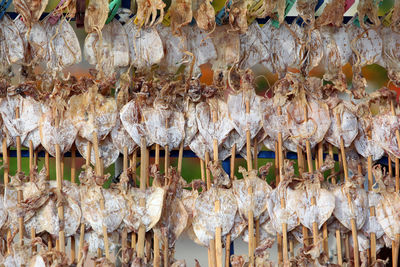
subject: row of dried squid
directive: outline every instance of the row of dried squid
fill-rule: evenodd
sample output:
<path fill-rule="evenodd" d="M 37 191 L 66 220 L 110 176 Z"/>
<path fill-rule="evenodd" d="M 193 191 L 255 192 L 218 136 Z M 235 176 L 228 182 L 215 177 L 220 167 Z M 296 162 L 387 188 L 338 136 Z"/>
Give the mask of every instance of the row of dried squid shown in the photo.
<path fill-rule="evenodd" d="M 372 257 L 384 246 L 392 246 L 396 252 L 400 235 L 398 200 L 399 179 L 386 174 L 379 166 L 373 168 L 372 163 L 386 154 L 395 161 L 398 170 L 400 118 L 394 102 L 395 94 L 385 87 L 358 100 L 345 100 L 351 93 L 330 83 L 324 85 L 322 79 L 289 73 L 274 84 L 272 98 L 257 96 L 254 87 L 254 77 L 251 71 L 232 69 L 226 76 L 217 75 L 212 85 L 201 84 L 197 79 L 174 80 L 169 77 L 135 77 L 133 86 L 125 74 L 118 81 L 116 99 L 109 94 L 116 80 L 110 79 L 101 82 L 88 78 L 77 79 L 73 77 L 55 82 L 51 92 L 41 88 L 37 80 L 13 86 L 2 80 L 0 110 L 2 121 L 2 151 L 5 156 L 8 146 L 27 147 L 32 151 L 43 148 L 59 162 L 62 157 L 74 144 L 84 158 L 95 166 L 95 172 L 89 166 L 80 176 L 80 187 L 63 179 L 58 170 L 56 182 L 48 181 L 44 169 L 38 175 L 32 167 L 29 177 L 19 173 L 6 181 L 3 202 L 3 230 L 10 233 L 7 244 L 9 254 L 3 259 L 17 265 L 33 255 L 30 244 L 20 234 L 20 242 L 12 242 L 12 238 L 18 231 L 28 235 L 35 232 L 34 244 L 49 248 L 48 241 L 55 236 L 61 248 L 67 237 L 84 236 L 79 249 L 83 261 L 85 239 L 88 251 L 104 250 L 107 256 L 96 259 L 106 266 L 110 263 L 113 246 L 122 243 L 121 260 L 128 264 L 153 264 L 157 266 L 163 261 L 173 264 L 173 248 L 176 240 L 185 230 L 194 241 L 204 246 L 221 248 L 226 238 L 233 240 L 240 236 L 250 241 L 249 264 L 259 266 L 272 264 L 267 251 L 272 245 L 275 236 L 283 236 L 285 241 L 295 240 L 306 245 L 299 254 L 290 258 L 284 248 L 282 264 L 303 266 L 328 265 L 331 259 L 349 264 L 382 264 L 380 260 Z M 167 153 L 173 149 L 188 147 L 204 162 L 213 175 L 187 185 L 180 175 L 181 165 L 178 170 L 167 168 L 167 174 L 161 175 L 156 167 L 149 168 L 146 149 L 154 144 L 158 148 L 163 147 Z M 135 168 L 125 170 L 119 182 L 106 189 L 101 186 L 108 177 L 103 175 L 102 169 L 114 163 L 120 153 L 135 158 L 139 146 L 141 151 L 141 164 L 140 183 Z M 330 231 L 341 234 L 351 231 L 355 256 L 346 259 L 331 256 L 324 246 Z M 279 178 L 274 189 L 265 180 L 269 166 L 262 167 L 259 172 L 253 169 L 257 155 L 263 145 L 277 153 L 276 172 Z M 245 179 L 229 178 L 218 162 L 240 152 L 247 160 L 247 171 L 240 169 Z M 332 155 L 335 149 L 340 151 L 344 179 L 340 180 L 341 173 L 332 172 L 326 183 L 323 174 L 333 167 L 332 157 L 323 160 L 323 149 Z M 294 175 L 293 162 L 283 160 L 285 151 L 298 152 L 300 177 Z M 66 261 L 63 253 L 53 254 L 42 248 L 37 256 L 50 261 Z M 126 244 L 130 232 L 137 233 L 137 247 L 130 250 Z M 153 249 L 144 250 L 144 244 L 151 229 L 153 234 Z M 232 263 L 246 264 L 246 257 L 232 255 Z M 314 149 L 317 156 L 315 171 L 312 157 Z M 217 263 L 223 256 L 214 252 Z M 303 237 L 310 230 L 314 237 Z M 147 182 L 147 176 L 153 178 L 153 183 Z M 370 245 L 372 233 L 376 242 Z M 159 249 L 162 241 L 165 251 Z M 307 163 L 303 158 L 304 152 L 307 156 Z"/>
<path fill-rule="evenodd" d="M 246 31 L 239 31 L 228 25 L 218 26 L 213 30 L 200 26 L 190 26 L 185 24 L 178 27 L 167 27 L 161 24 L 141 25 L 139 15 L 130 19 L 129 14 L 121 15 L 121 22 L 114 18 L 110 23 L 105 24 L 108 12 L 102 11 L 101 6 L 105 1 L 100 1 L 99 5 L 89 5 L 85 27 L 87 34 L 85 41 L 83 54 L 88 63 L 96 67 L 99 79 L 134 68 L 140 72 L 148 72 L 156 66 L 159 73 L 175 74 L 182 66 L 186 66 L 186 73 L 194 77 L 201 75 L 200 66 L 206 63 L 211 63 L 214 70 L 226 72 L 233 66 L 239 65 L 243 69 L 262 64 L 270 71 L 284 77 L 289 67 L 299 69 L 305 77 L 315 66 L 321 66 L 325 71 L 325 78 L 344 90 L 347 86 L 341 68 L 349 62 L 353 68 L 353 92 L 356 98 L 362 97 L 366 82 L 361 73 L 361 68 L 374 63 L 379 64 L 388 70 L 388 78 L 398 84 L 400 68 L 399 32 L 395 26 L 387 27 L 381 25 L 378 17 L 372 26 L 361 23 L 361 27 L 356 27 L 352 21 L 346 24 L 341 23 L 332 23 L 331 18 L 325 21 L 323 15 L 315 22 L 300 26 L 296 23 L 289 24 L 283 23 L 277 29 L 271 20 L 261 26 L 255 22 L 246 27 Z M 68 19 L 71 15 L 54 18 L 57 12 L 40 21 L 36 15 L 34 19 L 22 14 L 14 20 L 6 15 L 0 21 L 2 50 L 0 56 L 2 77 L 9 79 L 14 75 L 21 81 L 35 79 L 38 65 L 47 70 L 43 78 L 45 84 L 51 85 L 54 79 L 68 67 L 81 61 L 82 53 L 78 39 Z M 303 19 L 308 20 L 304 11 Z M 97 21 L 96 16 L 102 17 Z"/>
<path fill-rule="evenodd" d="M 376 234 L 376 253 L 385 246 L 391 247 L 393 241 L 400 232 L 399 213 L 400 196 L 395 191 L 394 180 L 377 165 L 372 168 L 376 184 L 372 191 L 366 192 L 362 187 L 365 178 L 360 172 L 344 183 L 333 184 L 324 181 L 323 173 L 334 168 L 334 162 L 329 156 L 316 172 L 304 172 L 300 178 L 294 175 L 293 161 L 285 160 L 280 184 L 274 189 L 264 180 L 272 164 L 261 167 L 259 177 L 257 170 L 248 171 L 239 167 L 244 179 L 230 179 L 218 163 L 212 162 L 208 165 L 214 177 L 212 186 L 207 190 L 203 181 L 197 179 L 188 185 L 174 168 L 169 168 L 167 175 L 160 174 L 156 165 L 151 166 L 150 175 L 153 179 L 152 186 L 143 191 L 135 186 L 136 174 L 131 167 L 122 173 L 120 181 L 106 189 L 101 187 L 108 176 L 98 176 L 89 166 L 79 175 L 80 186 L 64 180 L 62 194 L 57 194 L 55 181 L 48 181 L 45 169 L 33 172 L 33 179 L 19 172 L 6 187 L 0 203 L 2 231 L 11 230 L 12 237 L 7 239 L 10 254 L 3 256 L 2 263 L 6 266 L 68 266 L 71 262 L 64 253 L 49 252 L 48 247 L 52 239 L 57 239 L 61 228 L 66 237 L 75 237 L 79 241 L 79 234 L 85 235 L 79 247 L 83 252 L 78 265 L 83 266 L 87 255 L 95 255 L 99 247 L 104 251 L 103 226 L 107 228 L 109 249 L 116 252 L 116 256 L 126 266 L 152 266 L 156 252 L 149 248 L 143 260 L 137 257 L 136 249 L 122 244 L 122 250 L 118 251 L 122 242 L 128 242 L 126 235 L 132 233 L 132 238 L 144 225 L 147 239 L 156 234 L 168 253 L 163 257 L 173 266 L 185 266 L 183 261 L 174 261 L 173 248 L 178 239 L 185 231 L 192 241 L 209 248 L 215 240 L 216 232 L 219 227 L 223 245 L 228 237 L 230 241 L 240 238 L 249 243 L 249 220 L 257 221 L 259 228 L 255 251 L 254 266 L 273 266 L 273 262 L 268 256 L 268 249 L 272 247 L 277 235 L 282 235 L 282 225 L 286 224 L 289 241 L 305 244 L 304 249 L 290 259 L 289 266 L 327 266 L 333 260 L 324 253 L 322 231 L 312 246 L 305 236 L 302 227 L 314 232 L 314 223 L 321 232 L 323 225 L 327 225 L 327 235 L 344 235 L 352 230 L 351 219 L 356 221 L 358 243 L 362 264 L 368 264 L 368 251 L 370 247 L 370 234 Z M 23 217 L 25 245 L 11 242 L 18 230 L 18 217 Z M 247 256 L 231 255 L 232 266 L 245 266 Z M 101 257 L 93 259 L 104 266 L 115 266 L 108 260 Z M 57 209 L 60 205 L 64 206 L 65 217 L 62 221 L 58 219 Z M 16 194 L 20 189 L 24 199 L 18 203 Z M 105 207 L 100 213 L 100 199 L 104 199 Z M 381 266 L 385 261 L 377 260 L 372 266 Z M 377 215 L 371 216 L 369 207 L 373 207 Z M 33 229 L 37 238 L 31 239 L 29 234 Z M 220 205 L 220 211 L 214 209 L 216 200 Z M 145 199 L 145 206 L 141 206 L 140 199 Z M 286 202 L 286 207 L 282 207 L 282 199 Z M 351 236 L 349 245 L 354 246 Z M 348 265 L 355 264 L 349 259 Z M 313 206 L 312 199 L 316 201 Z"/>

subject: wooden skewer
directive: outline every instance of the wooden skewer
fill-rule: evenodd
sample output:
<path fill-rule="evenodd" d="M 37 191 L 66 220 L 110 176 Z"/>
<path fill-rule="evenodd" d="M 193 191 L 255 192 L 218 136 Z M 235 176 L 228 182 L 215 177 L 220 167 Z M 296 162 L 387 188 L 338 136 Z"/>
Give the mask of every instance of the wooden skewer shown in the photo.
<path fill-rule="evenodd" d="M 182 141 L 179 147 L 178 162 L 177 170 L 180 175 L 182 171 L 183 154 L 184 145 L 184 141 Z"/>
<path fill-rule="evenodd" d="M 216 245 L 216 265 L 217 267 L 221 267 L 223 266 L 222 263 L 222 229 L 220 225 L 216 227 L 215 241 Z M 220 211 L 220 200 L 216 200 L 215 203 L 215 209 L 216 213 L 219 213 Z"/>
<path fill-rule="evenodd" d="M 6 188 L 9 182 L 9 163 L 8 154 L 7 141 L 7 137 L 3 137 L 2 144 L 3 162 L 4 170 L 3 177 L 4 185 Z M 6 238 L 7 246 L 7 254 L 9 254 L 11 253 L 10 249 L 11 245 L 10 246 L 9 242 L 11 238 L 11 231 L 9 228 L 7 231 L 7 240 Z"/>
<path fill-rule="evenodd" d="M 62 183 L 63 177 L 61 165 L 61 154 L 60 145 L 56 143 L 55 147 L 56 155 L 56 174 L 57 190 L 59 195 L 63 194 L 62 193 Z M 59 251 L 65 253 L 65 235 L 64 230 L 61 226 L 59 232 Z M 58 214 L 59 220 L 61 224 L 62 225 L 64 221 L 64 210 L 63 205 L 61 205 L 56 209 L 58 210 Z M 56 128 L 59 124 L 59 119 L 57 115 L 55 121 Z"/>
<path fill-rule="evenodd" d="M 312 159 L 311 148 L 309 140 L 306 140 L 306 152 L 308 168 L 309 173 L 313 173 L 313 164 Z M 316 246 L 318 243 L 318 238 L 319 240 L 318 233 L 318 226 L 317 222 L 314 221 L 312 224 L 312 229 L 314 245 Z M 308 114 L 307 107 L 308 106 L 304 105 L 304 119 L 306 123 L 308 120 Z M 312 196 L 311 201 L 311 205 L 314 206 L 316 205 L 316 200 L 315 196 Z"/>
<path fill-rule="evenodd" d="M 21 140 L 20 136 L 18 136 L 16 137 L 17 159 L 17 171 L 18 173 L 22 171 L 21 164 Z M 19 230 L 19 243 L 22 247 L 23 244 L 24 228 L 24 218 L 23 216 L 18 218 Z M 22 190 L 18 190 L 17 197 L 18 204 L 20 204 L 23 200 L 23 194 Z M 17 107 L 15 113 L 16 111 L 16 117 L 18 120 L 19 116 L 19 107 Z"/>
<path fill-rule="evenodd" d="M 153 266 L 160 266 L 161 262 L 160 247 L 160 239 L 158 235 L 154 232 L 154 249 L 153 247 L 154 253 L 153 262 Z M 160 164 L 160 148 L 159 144 L 156 144 L 155 147 L 155 163 L 158 168 Z"/>
<path fill-rule="evenodd" d="M 30 181 L 33 181 L 33 175 L 34 161 L 34 157 L 33 144 L 32 140 L 29 140 L 29 169 L 30 177 Z"/>
<path fill-rule="evenodd" d="M 250 266 L 254 266 L 255 264 L 255 259 L 254 255 L 255 251 L 255 245 L 256 243 L 254 233 L 254 217 L 253 210 L 249 210 L 248 213 L 248 227 L 249 241 L 248 246 L 249 260 Z M 247 161 L 247 165 L 248 171 L 254 170 L 253 169 L 252 159 L 251 148 L 251 134 L 249 129 L 247 129 L 246 132 L 246 147 Z M 250 103 L 247 99 L 245 103 L 246 107 L 246 114 L 250 114 Z M 252 200 L 253 198 L 253 188 L 249 187 L 248 189 L 248 193 L 251 197 Z"/>
<path fill-rule="evenodd" d="M 76 182 L 75 178 L 76 176 L 76 150 L 75 146 L 72 146 L 71 149 L 71 183 L 75 184 Z M 73 236 L 71 236 L 71 262 L 74 263 L 75 263 L 76 259 L 76 247 L 75 249 L 76 244 L 75 237 Z"/>
<path fill-rule="evenodd" d="M 164 172 L 166 176 L 167 176 L 169 172 L 170 160 L 170 156 L 169 147 L 167 144 L 165 147 L 165 153 L 164 168 Z"/>
<path fill-rule="evenodd" d="M 279 172 L 279 159 L 278 142 L 275 142 L 275 173 L 276 181 L 276 185 L 277 187 L 280 181 Z M 282 235 L 278 233 L 277 234 L 277 248 L 278 260 L 278 264 L 281 266 L 283 263 L 283 256 L 282 251 L 283 253 L 282 244 Z"/>
<path fill-rule="evenodd" d="M 95 130 L 93 133 L 93 150 L 94 148 L 96 167 L 96 171 L 97 175 L 103 175 L 103 171 L 102 164 L 100 157 L 100 153 L 99 152 L 97 132 Z M 109 246 L 108 237 L 107 226 L 106 226 L 103 221 L 102 232 L 103 230 L 104 245 L 105 255 L 107 259 L 110 259 Z M 101 211 L 105 211 L 105 202 L 104 198 L 100 198 L 100 207 Z"/>
<path fill-rule="evenodd" d="M 231 151 L 230 170 L 230 180 L 232 181 L 234 180 L 235 166 L 236 147 L 236 144 L 233 144 Z M 230 251 L 231 239 L 231 235 L 229 232 L 226 237 L 225 257 L 225 266 L 229 266 L 230 262 Z"/>
<path fill-rule="evenodd" d="M 337 252 L 338 265 L 341 266 L 343 265 L 342 255 L 341 238 L 340 230 L 338 229 L 337 228 L 335 232 L 336 236 L 336 240 Z"/>
<path fill-rule="evenodd" d="M 46 150 L 45 153 L 45 163 L 46 173 L 46 177 L 49 181 L 50 179 L 50 163 L 49 154 Z"/>
<path fill-rule="evenodd" d="M 288 223 L 283 223 L 282 226 L 282 236 L 283 264 L 285 265 L 289 264 L 288 249 L 287 225 L 287 224 Z M 280 131 L 278 134 L 278 155 L 279 177 L 282 178 L 283 176 L 283 166 L 284 162 L 283 149 L 283 141 L 282 134 Z M 286 207 L 285 199 L 281 197 L 281 205 L 282 209 L 285 209 Z M 282 111 L 280 105 L 277 109 L 278 116 L 279 114 L 279 117 L 282 113 Z"/>
<path fill-rule="evenodd" d="M 206 182 L 204 170 L 204 162 L 201 158 L 200 161 L 200 166 L 201 176 L 201 180 L 204 182 Z"/>
<path fill-rule="evenodd" d="M 135 187 L 137 184 L 137 178 L 136 180 L 137 174 L 136 176 L 137 167 L 136 169 L 137 163 L 137 150 L 136 148 L 133 152 L 131 160 L 130 165 L 133 170 L 133 176 Z M 131 247 L 135 252 L 136 250 L 136 246 L 137 236 L 133 231 L 131 234 Z"/>
<path fill-rule="evenodd" d="M 398 261 L 400 245 L 400 234 L 396 234 L 396 240 L 392 242 L 392 260 L 393 266 L 398 266 Z M 395 189 L 398 194 L 400 189 L 399 172 L 399 159 L 395 157 Z M 400 134 L 398 129 L 396 129 L 396 137 L 399 150 L 400 148 Z M 391 101 L 391 112 L 393 116 L 396 116 L 396 114 L 393 101 Z"/>
<path fill-rule="evenodd" d="M 358 237 L 356 223 L 354 218 L 352 218 L 350 222 L 351 222 L 351 228 L 353 240 L 354 250 L 353 248 L 354 254 L 354 265 L 355 267 L 359 267 L 359 252 Z M 349 177 L 348 176 L 348 170 L 347 161 L 345 153 L 344 142 L 342 137 L 340 137 L 340 146 L 342 161 L 345 178 L 345 181 L 348 181 Z M 341 125 L 339 113 L 336 113 L 336 117 L 338 125 L 338 127 L 341 127 Z M 347 200 L 350 207 L 351 204 L 351 197 L 349 193 L 347 195 Z"/>
<path fill-rule="evenodd" d="M 84 242 L 85 227 L 84 223 L 81 223 L 80 230 L 80 235 L 78 251 L 78 262 L 81 261 L 83 255 L 82 254 Z M 88 167 L 90 166 L 91 152 L 92 146 L 91 142 L 88 142 L 87 146 L 86 157 L 86 164 L 85 162 L 86 167 Z"/>
<path fill-rule="evenodd" d="M 323 230 L 323 249 L 328 258 L 329 258 L 329 247 L 328 240 L 329 236 L 328 235 L 328 230 L 327 223 L 325 222 L 322 227 L 323 227 L 322 232 Z M 321 141 L 318 145 L 318 164 L 317 168 L 319 169 L 322 167 L 323 163 L 323 144 Z"/>
<path fill-rule="evenodd" d="M 376 262 L 376 234 L 373 232 L 372 231 L 370 235 L 371 249 L 370 253 L 371 255 L 371 261 L 372 263 Z M 372 165 L 372 155 L 368 156 L 368 191 L 371 191 L 372 189 L 373 184 Z M 370 209 L 370 216 L 373 217 L 375 216 L 375 207 L 371 206 Z"/>
<path fill-rule="evenodd" d="M 146 187 L 147 169 L 147 161 L 148 163 L 147 155 L 147 151 L 146 141 L 145 137 L 141 137 L 141 158 L 140 179 L 140 190 L 145 191 Z M 137 252 L 138 257 L 144 259 L 144 255 L 145 235 L 145 227 L 144 225 L 140 225 L 138 233 L 137 247 L 138 253 Z M 139 205 L 144 208 L 145 206 L 145 198 L 144 200 L 143 198 L 139 200 Z"/>
<path fill-rule="evenodd" d="M 208 191 L 211 187 L 211 176 L 209 168 L 208 170 L 208 165 L 210 160 L 210 156 L 208 151 L 206 151 L 205 154 L 205 168 L 207 188 Z"/>
<path fill-rule="evenodd" d="M 305 169 L 304 164 L 304 157 L 303 152 L 300 146 L 297 146 L 298 163 L 298 167 L 300 176 L 302 176 L 303 173 Z M 308 228 L 304 226 L 302 226 L 303 244 L 304 247 L 309 246 L 309 239 L 308 232 Z"/>

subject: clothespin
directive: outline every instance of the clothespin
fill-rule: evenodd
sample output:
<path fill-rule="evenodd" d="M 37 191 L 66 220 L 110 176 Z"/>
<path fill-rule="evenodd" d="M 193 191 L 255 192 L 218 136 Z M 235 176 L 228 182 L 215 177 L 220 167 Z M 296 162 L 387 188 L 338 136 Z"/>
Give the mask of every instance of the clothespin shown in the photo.
<path fill-rule="evenodd" d="M 108 17 L 106 21 L 106 24 L 110 23 L 117 13 L 119 8 L 121 7 L 121 0 L 112 0 L 109 4 L 109 13 Z"/>
<path fill-rule="evenodd" d="M 12 2 L 12 0 L 2 0 L 0 4 L 0 19 L 3 18 L 3 17 L 6 12 L 6 11 Z"/>
<path fill-rule="evenodd" d="M 84 21 L 86 9 L 86 0 L 77 0 L 76 5 L 76 14 L 75 18 L 76 20 L 76 27 L 79 28 L 83 28 L 84 26 Z"/>

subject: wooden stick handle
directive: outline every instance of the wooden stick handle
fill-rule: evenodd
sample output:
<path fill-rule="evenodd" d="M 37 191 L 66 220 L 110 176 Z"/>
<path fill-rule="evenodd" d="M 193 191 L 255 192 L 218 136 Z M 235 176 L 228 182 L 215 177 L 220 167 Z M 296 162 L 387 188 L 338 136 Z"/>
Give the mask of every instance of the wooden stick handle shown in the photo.
<path fill-rule="evenodd" d="M 220 225 L 219 224 L 216 228 L 215 241 L 216 259 L 216 266 L 218 267 L 222 267 L 222 229 Z M 220 202 L 221 201 L 217 200 L 215 202 L 215 212 L 218 214 L 220 211 Z"/>
<path fill-rule="evenodd" d="M 144 191 L 146 188 L 147 172 L 148 168 L 147 147 L 146 141 L 144 137 L 142 137 L 141 140 L 141 158 L 140 179 L 140 190 Z M 145 227 L 144 225 L 140 225 L 138 233 L 138 239 L 137 243 L 138 249 L 138 257 L 144 259 L 144 255 L 145 235 Z M 141 207 L 145 207 L 145 198 L 144 200 L 143 198 L 139 200 L 139 204 Z"/>
<path fill-rule="evenodd" d="M 208 151 L 206 151 L 205 154 L 205 163 L 206 177 L 207 189 L 208 191 L 211 187 L 211 176 L 209 168 L 208 170 L 208 165 L 210 160 L 210 156 Z"/>
<path fill-rule="evenodd" d="M 62 178 L 61 161 L 61 154 L 60 145 L 56 143 L 55 151 L 56 149 L 56 178 L 58 195 L 59 193 L 61 196 L 62 190 L 62 182 L 63 176 Z M 65 251 L 65 238 L 64 229 L 60 227 L 59 236 L 59 247 L 60 251 L 64 253 Z M 64 219 L 64 210 L 62 205 L 58 207 L 58 217 L 61 225 L 63 225 Z"/>
<path fill-rule="evenodd" d="M 178 162 L 177 170 L 180 175 L 182 171 L 182 169 L 183 155 L 184 145 L 183 141 L 182 141 L 179 147 Z"/>
<path fill-rule="evenodd" d="M 337 253 L 338 265 L 341 266 L 343 265 L 342 248 L 341 245 L 341 237 L 340 230 L 336 230 L 336 237 Z"/>

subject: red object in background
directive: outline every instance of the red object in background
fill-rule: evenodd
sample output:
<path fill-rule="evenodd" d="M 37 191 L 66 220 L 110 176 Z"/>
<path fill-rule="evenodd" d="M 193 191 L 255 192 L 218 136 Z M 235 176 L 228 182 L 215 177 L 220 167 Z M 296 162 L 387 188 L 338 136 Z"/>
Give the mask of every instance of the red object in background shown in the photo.
<path fill-rule="evenodd" d="M 397 95 L 396 101 L 399 101 L 400 89 L 400 87 L 396 87 L 393 83 L 390 83 L 389 88 L 391 90 L 392 90 L 396 91 Z"/>
<path fill-rule="evenodd" d="M 345 11 L 347 11 L 355 2 L 355 0 L 346 0 L 345 3 Z"/>

